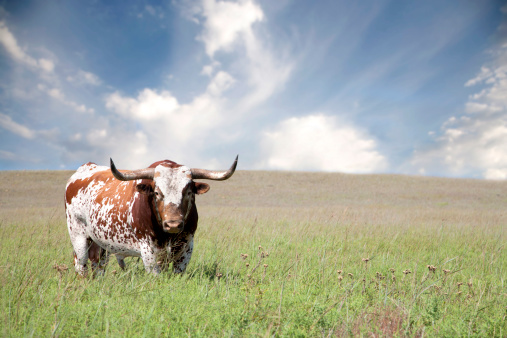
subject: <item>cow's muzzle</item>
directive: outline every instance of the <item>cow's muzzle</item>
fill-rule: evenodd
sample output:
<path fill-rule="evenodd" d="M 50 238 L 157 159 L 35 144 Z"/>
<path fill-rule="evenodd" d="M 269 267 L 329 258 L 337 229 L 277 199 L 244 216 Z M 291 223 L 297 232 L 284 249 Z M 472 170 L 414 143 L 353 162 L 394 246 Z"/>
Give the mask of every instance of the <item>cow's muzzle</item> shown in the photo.
<path fill-rule="evenodd" d="M 180 233 L 184 226 L 184 224 L 183 220 L 179 219 L 175 220 L 168 220 L 163 222 L 163 229 L 165 232 L 172 233 Z"/>

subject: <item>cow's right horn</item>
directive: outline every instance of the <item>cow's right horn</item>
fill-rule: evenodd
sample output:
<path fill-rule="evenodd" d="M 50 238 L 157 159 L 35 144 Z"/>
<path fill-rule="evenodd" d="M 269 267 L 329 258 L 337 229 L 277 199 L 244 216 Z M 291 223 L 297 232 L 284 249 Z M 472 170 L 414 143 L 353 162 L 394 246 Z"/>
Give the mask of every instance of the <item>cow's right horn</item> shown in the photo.
<path fill-rule="evenodd" d="M 217 181 L 225 180 L 231 177 L 234 173 L 235 172 L 238 160 L 238 156 L 236 156 L 236 158 L 231 167 L 226 171 L 214 171 L 203 169 L 198 169 L 192 168 L 191 171 L 193 180 L 194 179 L 200 179 L 219 180 Z"/>
<path fill-rule="evenodd" d="M 122 173 L 116 169 L 116 167 L 113 161 L 110 157 L 110 165 L 111 171 L 114 177 L 119 180 L 123 181 L 127 181 L 141 179 L 149 179 L 153 180 L 154 176 L 154 168 L 150 168 L 128 171 Z"/>

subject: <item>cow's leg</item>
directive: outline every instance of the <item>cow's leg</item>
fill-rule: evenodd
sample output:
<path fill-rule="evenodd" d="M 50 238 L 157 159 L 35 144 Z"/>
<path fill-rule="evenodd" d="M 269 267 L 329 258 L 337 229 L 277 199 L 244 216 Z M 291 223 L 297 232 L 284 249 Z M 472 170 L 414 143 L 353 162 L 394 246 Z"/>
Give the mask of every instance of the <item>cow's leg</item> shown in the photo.
<path fill-rule="evenodd" d="M 124 260 L 125 257 L 121 255 L 116 254 L 116 256 L 117 262 L 121 269 L 124 270 L 126 266 Z"/>
<path fill-rule="evenodd" d="M 180 241 L 177 246 L 173 247 L 175 251 L 172 252 L 173 270 L 174 273 L 183 273 L 186 269 L 191 257 L 193 250 L 193 235 L 189 235 Z"/>
<path fill-rule="evenodd" d="M 141 257 L 146 271 L 152 273 L 156 274 L 160 274 L 160 268 L 158 264 L 157 263 L 156 255 L 150 245 L 146 243 L 141 246 Z"/>
<path fill-rule="evenodd" d="M 97 275 L 102 276 L 105 272 L 105 267 L 109 260 L 110 253 L 99 246 L 99 245 L 92 241 L 90 241 L 90 246 L 88 252 L 89 258 L 91 262 L 93 272 Z"/>
<path fill-rule="evenodd" d="M 78 274 L 82 276 L 87 276 L 88 247 L 87 238 L 83 236 L 77 236 L 71 239 L 74 250 L 74 263 L 75 269 Z"/>
<path fill-rule="evenodd" d="M 75 269 L 78 274 L 82 276 L 87 276 L 88 247 L 88 239 L 86 235 L 85 229 L 86 225 L 84 221 L 73 214 L 69 208 L 67 208 L 67 224 L 70 238 L 74 251 L 74 263 Z"/>

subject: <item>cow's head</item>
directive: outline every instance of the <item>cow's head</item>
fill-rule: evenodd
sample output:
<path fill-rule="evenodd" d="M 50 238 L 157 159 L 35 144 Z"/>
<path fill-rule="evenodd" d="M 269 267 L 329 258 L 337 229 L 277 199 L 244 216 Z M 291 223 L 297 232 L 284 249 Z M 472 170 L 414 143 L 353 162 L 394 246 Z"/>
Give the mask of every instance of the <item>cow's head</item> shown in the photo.
<path fill-rule="evenodd" d="M 115 178 L 119 180 L 126 181 L 144 179 L 150 180 L 149 184 L 139 183 L 136 187 L 138 192 L 149 195 L 153 198 L 153 206 L 159 223 L 165 232 L 172 233 L 178 233 L 182 231 L 188 216 L 195 201 L 195 194 L 205 194 L 210 188 L 208 184 L 200 182 L 194 182 L 195 179 L 225 180 L 232 176 L 236 168 L 238 157 L 237 157 L 228 171 L 213 171 L 202 169 L 189 168 L 169 161 L 164 161 L 160 162 L 153 167 L 137 170 L 120 172 L 116 168 L 111 158 L 111 171 Z"/>

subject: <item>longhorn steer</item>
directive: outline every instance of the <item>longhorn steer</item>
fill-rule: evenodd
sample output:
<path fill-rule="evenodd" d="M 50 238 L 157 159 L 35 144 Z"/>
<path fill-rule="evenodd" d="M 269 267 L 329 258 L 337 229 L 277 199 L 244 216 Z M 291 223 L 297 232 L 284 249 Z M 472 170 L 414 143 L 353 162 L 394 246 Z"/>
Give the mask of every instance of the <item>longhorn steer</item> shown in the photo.
<path fill-rule="evenodd" d="M 198 215 L 195 203 L 195 194 L 205 194 L 210 188 L 208 184 L 192 180 L 197 179 L 225 180 L 232 176 L 236 168 L 238 156 L 229 170 L 221 172 L 189 168 L 168 160 L 156 162 L 146 169 L 130 171 L 118 171 L 111 159 L 110 167 L 88 163 L 80 167 L 71 177 L 67 183 L 65 200 L 68 230 L 74 250 L 74 262 L 76 271 L 82 275 L 86 275 L 88 258 L 92 263 L 92 268 L 102 271 L 109 259 L 111 253 L 115 254 L 121 268 L 125 268 L 124 257 L 131 256 L 141 257 L 146 270 L 157 274 L 161 271 L 161 262 L 173 264 L 173 272 L 183 273 L 191 257 L 193 246 L 193 237 L 197 227 Z"/>

